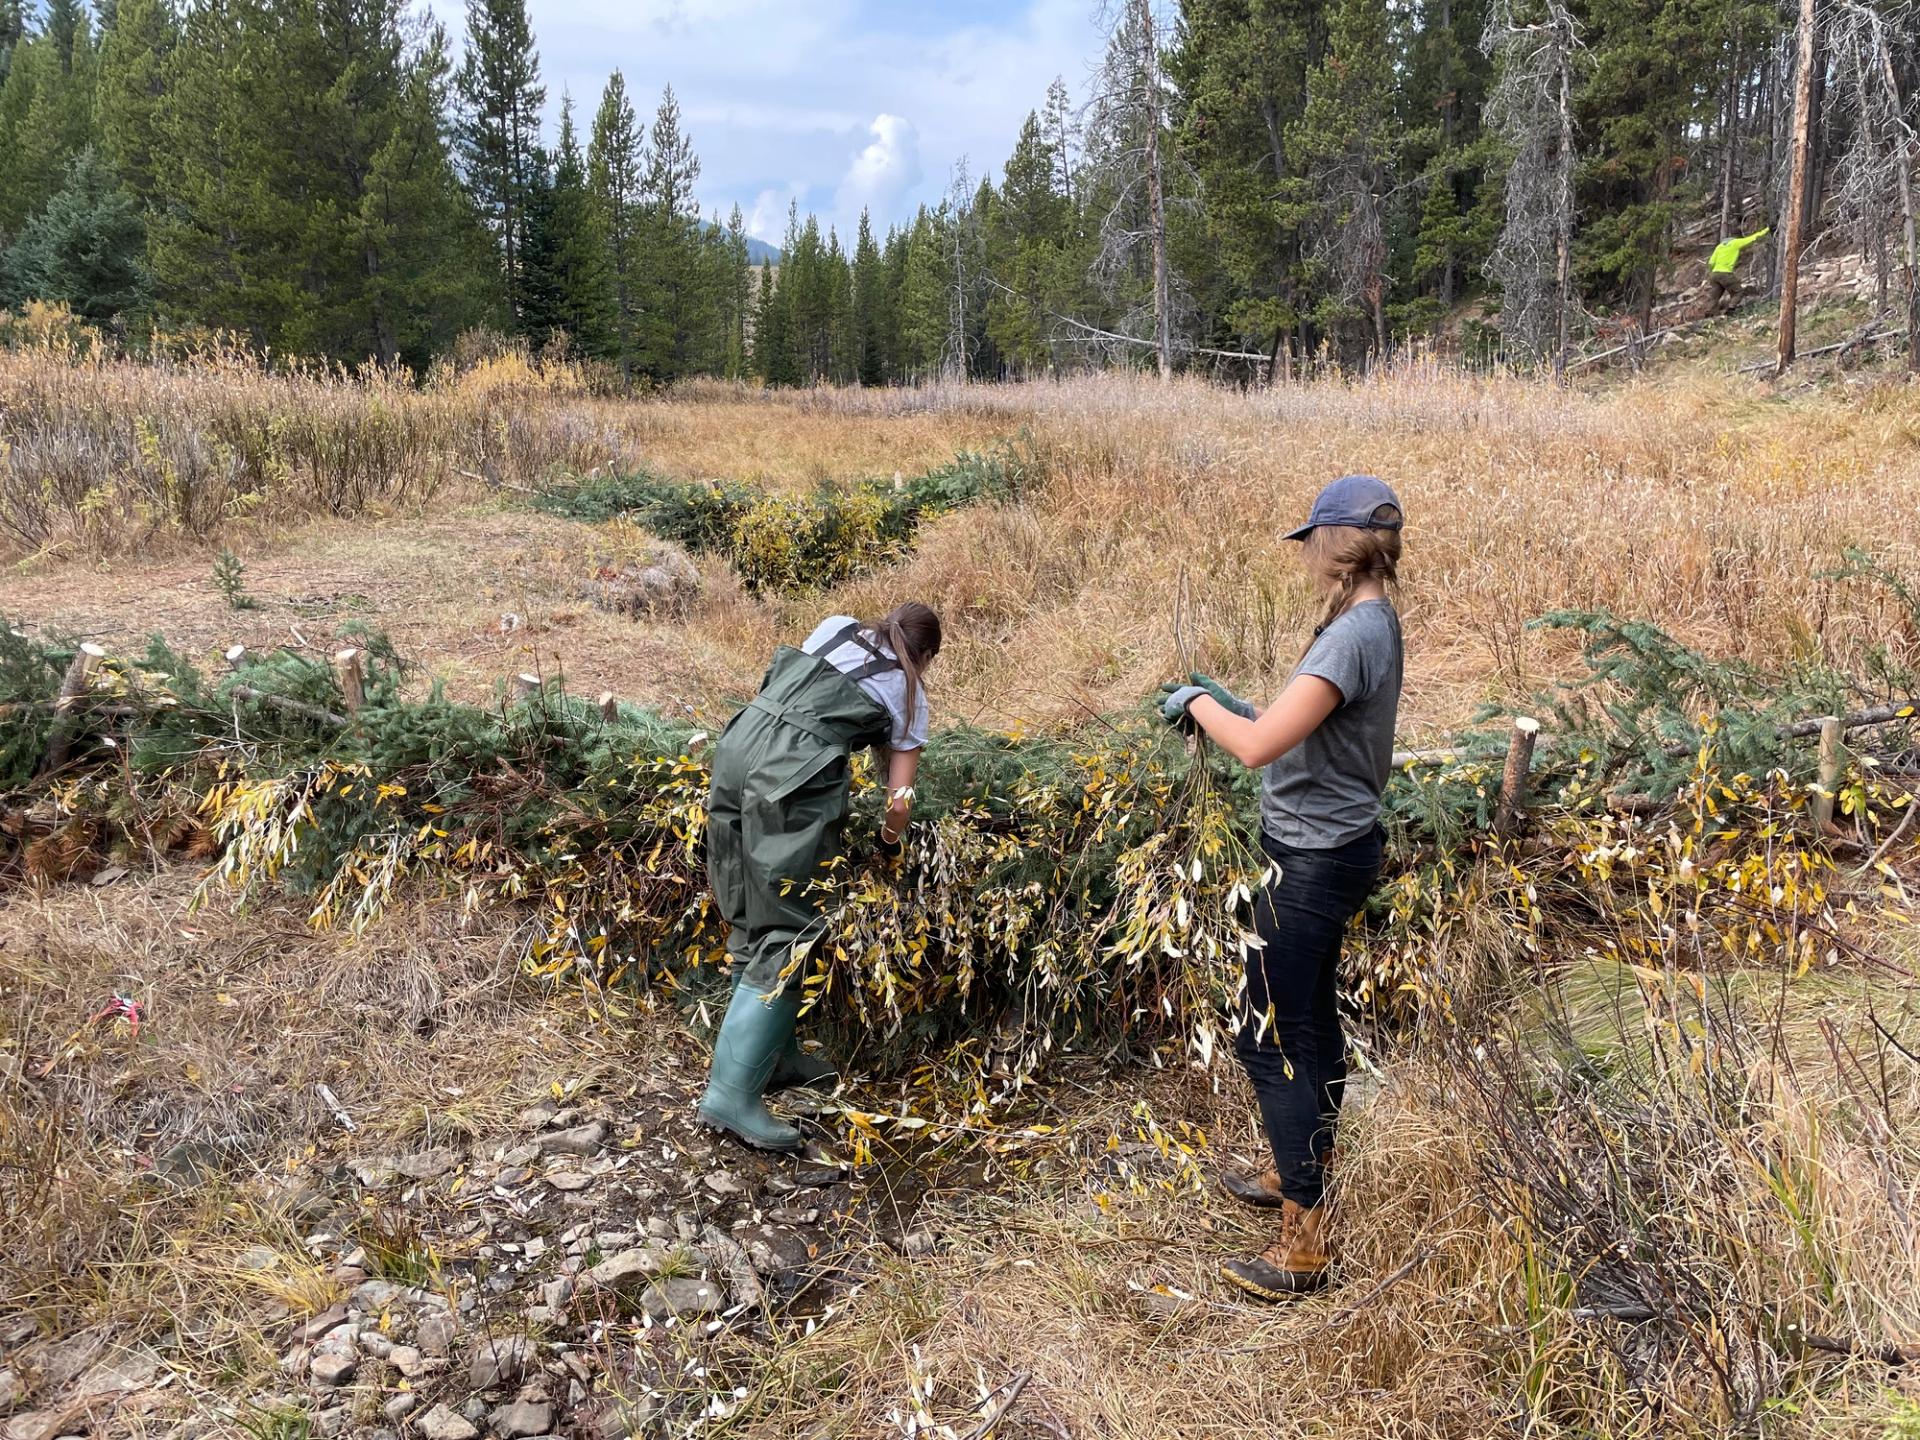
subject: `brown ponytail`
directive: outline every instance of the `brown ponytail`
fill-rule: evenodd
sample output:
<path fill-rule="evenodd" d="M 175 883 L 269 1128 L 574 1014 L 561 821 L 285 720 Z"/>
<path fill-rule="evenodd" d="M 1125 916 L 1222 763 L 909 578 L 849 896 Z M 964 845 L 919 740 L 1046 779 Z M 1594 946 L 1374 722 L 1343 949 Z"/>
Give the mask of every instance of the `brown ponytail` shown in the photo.
<path fill-rule="evenodd" d="M 936 612 L 921 602 L 905 602 L 879 620 L 867 622 L 864 628 L 889 649 L 900 664 L 905 676 L 905 706 L 908 717 L 913 717 L 922 686 L 922 671 L 940 652 L 943 640 L 941 623 Z"/>
<path fill-rule="evenodd" d="M 1315 527 L 1304 539 L 1308 562 L 1315 572 L 1334 581 L 1314 631 L 1316 637 L 1349 606 L 1355 586 L 1363 579 L 1373 578 L 1390 587 L 1397 583 L 1402 541 L 1400 529 L 1369 528 L 1324 525 Z"/>

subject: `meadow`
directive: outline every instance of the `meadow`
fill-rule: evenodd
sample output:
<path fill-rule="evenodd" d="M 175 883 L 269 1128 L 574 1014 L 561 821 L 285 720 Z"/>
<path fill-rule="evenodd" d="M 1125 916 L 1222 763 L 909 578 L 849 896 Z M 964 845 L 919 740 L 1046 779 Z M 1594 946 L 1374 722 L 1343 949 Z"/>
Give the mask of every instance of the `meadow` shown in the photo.
<path fill-rule="evenodd" d="M 986 835 L 1042 852 L 1056 810 L 1116 794 L 1110 772 L 1163 764 L 1135 735 L 1147 694 L 1186 666 L 1272 693 L 1302 646 L 1310 600 L 1281 534 L 1332 475 L 1374 471 L 1408 506 L 1404 746 L 1450 746 L 1532 711 L 1562 738 L 1521 841 L 1499 844 L 1483 825 L 1496 769 L 1471 761 L 1405 778 L 1398 867 L 1351 951 L 1362 1060 L 1337 1172 L 1341 1285 L 1291 1310 L 1250 1310 L 1213 1278 L 1215 1255 L 1265 1242 L 1208 1180 L 1257 1148 L 1234 1062 L 1186 1043 L 1202 994 L 1170 1024 L 1051 1029 L 1058 1015 L 940 1007 L 1011 992 L 940 989 L 872 1010 L 879 971 L 856 945 L 833 1033 L 890 1037 L 821 1130 L 852 1171 L 804 1221 L 794 1175 L 692 1137 L 683 1111 L 703 1065 L 698 987 L 672 972 L 555 965 L 555 912 L 593 889 L 563 862 L 415 856 L 396 881 L 338 836 L 352 894 L 319 926 L 311 888 L 205 881 L 272 848 L 241 803 L 294 768 L 234 715 L 232 744 L 152 776 L 101 747 L 81 770 L 0 797 L 0 1192 L 0 1332 L 19 1357 L 17 1414 L 76 1423 L 63 1356 L 88 1335 L 141 1344 L 156 1368 L 110 1412 L 115 1433 L 302 1435 L 417 1425 L 395 1396 L 457 1397 L 370 1359 L 339 1395 L 316 1396 L 281 1364 L 287 1333 L 382 1276 L 447 1292 L 475 1328 L 523 1331 L 591 1370 L 577 1403 L 556 1371 L 558 1426 L 609 1436 L 605 1395 L 645 1394 L 639 1434 L 1051 1436 L 1920 1434 L 1920 1002 L 1914 984 L 1911 726 L 1854 731 L 1837 825 L 1810 824 L 1811 749 L 1770 739 L 1777 716 L 1907 698 L 1920 662 L 1920 398 L 1871 374 L 1788 391 L 1695 365 L 1573 390 L 1427 363 L 1261 391 L 1109 375 L 1011 385 L 774 392 L 703 382 L 627 399 L 509 351 L 413 384 L 375 374 L 270 371 L 223 351 L 137 365 L 44 346 L 0 352 L 0 617 L 50 654 L 85 639 L 106 649 L 114 699 L 140 709 L 169 683 L 139 657 L 154 632 L 211 678 L 231 645 L 299 670 L 307 703 L 339 706 L 326 658 L 377 634 L 411 665 L 379 683 L 505 717 L 513 741 L 483 802 L 513 804 L 535 756 L 506 677 L 536 675 L 546 695 L 613 696 L 697 774 L 692 740 L 752 691 L 770 650 L 831 612 L 871 613 L 913 596 L 941 610 L 950 639 L 932 677 L 935 729 L 997 738 L 1029 812 L 969 829 L 964 805 L 926 824 L 925 873 Z M 874 504 L 985 455 L 1020 483 L 925 514 L 827 588 L 754 582 L 747 550 L 694 552 L 698 590 L 637 616 L 593 604 L 594 579 L 660 554 L 641 511 L 579 520 L 569 498 L 627 483 L 741 487 L 788 518 L 859 488 Z M 653 1219 L 685 1268 L 724 1267 L 725 1235 L 784 1225 L 821 1249 L 789 1306 L 767 1293 L 710 1329 L 528 1301 L 566 1252 L 590 1264 Z M 503 1154 L 540 1103 L 603 1120 L 646 1186 L 613 1194 L 615 1171 L 524 1204 Z M 1554 611 L 1646 624 L 1672 645 L 1601 675 L 1588 628 L 1535 624 Z M 959 865 L 915 894 L 1046 920 Z M 357 1164 L 452 1147 L 461 1176 L 369 1184 Z M 1214 794 L 1175 758 L 1125 799 Z M 1097 928 L 1055 973 L 1091 988 L 1111 973 Z M 860 920 L 913 902 L 850 892 L 846 933 L 884 947 Z M 92 858 L 53 876 L 31 838 L 69 837 Z M 1174 986 L 1221 962 L 1200 954 L 1134 972 Z M 1132 891 L 1147 908 L 1171 895 L 1159 861 Z M 985 942 L 947 915 L 934 952 Z M 97 1013 L 116 994 L 141 1004 L 142 1028 Z M 1045 1035 L 1061 1052 L 1040 1067 L 1007 1056 Z"/>

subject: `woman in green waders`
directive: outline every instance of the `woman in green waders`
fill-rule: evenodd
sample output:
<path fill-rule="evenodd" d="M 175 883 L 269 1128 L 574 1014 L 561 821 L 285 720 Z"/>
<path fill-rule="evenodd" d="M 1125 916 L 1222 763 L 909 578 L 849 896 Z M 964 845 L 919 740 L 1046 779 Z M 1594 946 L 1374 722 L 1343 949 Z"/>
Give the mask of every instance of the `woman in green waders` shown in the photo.
<path fill-rule="evenodd" d="M 729 926 L 735 989 L 714 1044 L 710 1081 L 698 1110 L 702 1121 L 763 1149 L 796 1150 L 804 1145 L 800 1131 L 767 1112 L 763 1097 L 770 1090 L 831 1081 L 836 1069 L 801 1053 L 794 1038 L 801 996 L 798 974 L 781 981 L 795 945 L 820 918 L 810 884 L 842 853 L 852 750 L 869 745 L 884 754 L 889 796 L 881 831 L 882 853 L 895 858 L 900 850 L 929 719 L 922 675 L 942 647 L 940 619 L 927 605 L 909 601 L 874 623 L 836 615 L 819 624 L 802 648 L 780 647 L 754 700 L 729 723 L 715 746 L 707 839 L 709 880 L 718 908 Z"/>

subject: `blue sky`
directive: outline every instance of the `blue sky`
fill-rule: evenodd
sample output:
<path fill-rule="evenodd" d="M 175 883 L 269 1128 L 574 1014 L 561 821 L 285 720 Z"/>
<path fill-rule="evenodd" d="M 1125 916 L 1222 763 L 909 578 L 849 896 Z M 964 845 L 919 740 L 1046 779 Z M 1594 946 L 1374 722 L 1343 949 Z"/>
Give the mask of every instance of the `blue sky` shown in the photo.
<path fill-rule="evenodd" d="M 1050 80 L 1060 74 L 1078 97 L 1099 47 L 1094 0 L 980 0 L 967 4 L 863 0 L 528 0 L 553 116 L 563 88 L 571 91 L 583 140 L 609 71 L 620 68 L 641 119 L 650 122 L 663 85 L 672 83 L 703 170 L 696 192 L 706 207 L 740 205 L 754 234 L 778 244 L 791 198 L 850 238 L 862 205 L 870 207 L 880 230 L 946 191 L 953 162 L 965 155 L 973 173 L 998 172 L 1027 112 L 1040 106 Z M 464 21 L 464 0 L 428 0 L 458 40 Z"/>

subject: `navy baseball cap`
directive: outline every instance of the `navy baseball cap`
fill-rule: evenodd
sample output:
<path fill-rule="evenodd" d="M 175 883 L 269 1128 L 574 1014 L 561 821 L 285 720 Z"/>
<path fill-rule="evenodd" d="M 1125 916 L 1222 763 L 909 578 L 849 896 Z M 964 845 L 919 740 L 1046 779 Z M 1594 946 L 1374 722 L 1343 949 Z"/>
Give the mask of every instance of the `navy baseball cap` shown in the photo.
<path fill-rule="evenodd" d="M 1314 501 L 1307 522 L 1282 538 L 1301 541 L 1314 529 L 1324 525 L 1398 531 L 1404 525 L 1404 513 L 1395 493 L 1385 482 L 1374 476 L 1354 474 L 1341 477 L 1324 487 Z"/>

